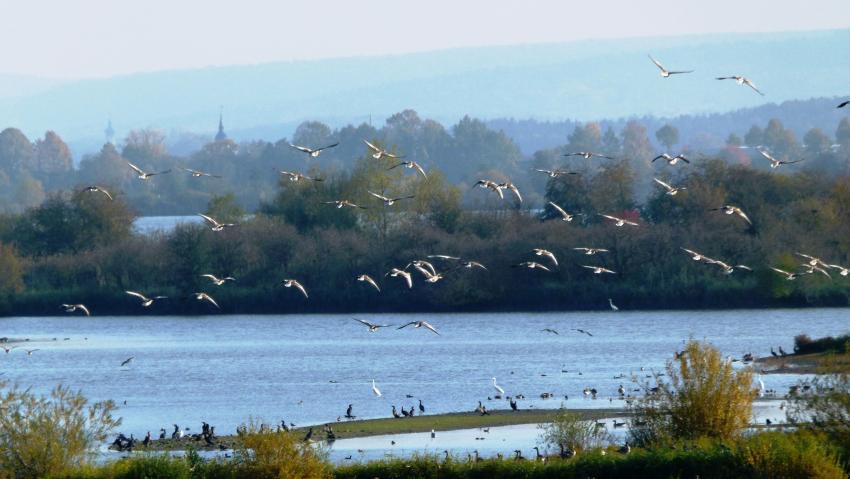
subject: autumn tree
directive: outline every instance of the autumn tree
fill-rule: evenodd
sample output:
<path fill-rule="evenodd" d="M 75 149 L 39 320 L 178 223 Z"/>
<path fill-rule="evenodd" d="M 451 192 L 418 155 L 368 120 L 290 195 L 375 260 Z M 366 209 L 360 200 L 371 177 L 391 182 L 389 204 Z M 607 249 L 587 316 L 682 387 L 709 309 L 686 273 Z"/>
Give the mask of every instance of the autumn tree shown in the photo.
<path fill-rule="evenodd" d="M 35 144 L 34 149 L 34 159 L 33 170 L 37 172 L 46 173 L 65 173 L 73 168 L 71 152 L 66 143 L 54 131 L 47 131 L 43 139 L 38 139 Z"/>
<path fill-rule="evenodd" d="M 33 151 L 33 147 L 29 140 L 19 129 L 13 128 L 7 128 L 0 133 L 0 169 L 13 174 L 23 170 L 31 169 L 32 165 Z"/>

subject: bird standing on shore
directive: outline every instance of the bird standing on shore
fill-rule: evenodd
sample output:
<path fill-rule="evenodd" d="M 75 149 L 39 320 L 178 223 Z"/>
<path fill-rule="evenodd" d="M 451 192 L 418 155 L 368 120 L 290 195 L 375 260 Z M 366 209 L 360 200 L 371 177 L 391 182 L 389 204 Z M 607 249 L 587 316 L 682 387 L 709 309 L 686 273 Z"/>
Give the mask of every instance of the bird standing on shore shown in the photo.
<path fill-rule="evenodd" d="M 374 378 L 372 381 L 372 390 L 373 394 L 377 397 L 381 397 L 382 395 L 381 391 L 377 388 Z"/>

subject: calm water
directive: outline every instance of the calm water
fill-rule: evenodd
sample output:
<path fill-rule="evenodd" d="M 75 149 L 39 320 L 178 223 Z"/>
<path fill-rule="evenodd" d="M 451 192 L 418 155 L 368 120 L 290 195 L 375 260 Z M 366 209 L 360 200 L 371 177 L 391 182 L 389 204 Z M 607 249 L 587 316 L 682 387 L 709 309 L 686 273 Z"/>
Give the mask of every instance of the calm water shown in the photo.
<path fill-rule="evenodd" d="M 158 232 L 168 233 L 174 229 L 180 224 L 188 223 L 189 224 L 198 224 L 203 223 L 203 219 L 198 216 L 143 216 L 135 219 L 133 223 L 134 230 L 138 233 L 144 235 L 149 235 Z"/>
<path fill-rule="evenodd" d="M 8 318 L 0 319 L 0 336 L 31 339 L 26 348 L 40 348 L 30 356 L 21 349 L 0 355 L 0 376 L 43 392 L 60 383 L 80 389 L 91 399 L 114 399 L 119 405 L 123 432 L 139 437 L 175 423 L 199 432 L 202 419 L 216 426 L 218 434 L 230 433 L 250 416 L 275 424 L 283 418 L 298 425 L 331 421 L 344 414 L 349 402 L 359 418 L 388 417 L 392 405 L 411 407 L 421 398 L 429 413 L 472 410 L 480 399 L 490 408 L 507 408 L 506 402 L 486 399 L 494 394 L 490 379 L 495 376 L 508 395 L 525 394 L 520 407 L 558 407 L 568 394 L 567 407 L 609 407 L 623 404 L 607 400 L 626 379 L 614 379 L 616 375 L 646 374 L 650 368 L 659 369 L 686 338 L 708 339 L 728 354 L 738 357 L 748 351 L 767 356 L 771 346 L 792 350 L 792 336 L 804 332 L 814 337 L 848 332 L 847 309 L 704 312 L 641 312 L 421 315 L 358 315 L 365 320 L 399 325 L 415 319 L 427 319 L 443 333 L 439 337 L 423 329 L 385 330 L 373 334 L 346 315 L 274 316 Z M 784 392 L 798 377 L 764 376 L 766 387 Z M 600 400 L 585 399 L 580 391 L 587 386 L 600 390 Z M 374 397 L 370 380 L 375 379 L 384 397 Z M 593 332 L 593 338 L 569 330 L 580 327 Z M 539 400 L 542 392 L 553 392 L 557 399 Z M 119 363 L 132 355 L 136 359 L 123 369 Z M 557 329 L 561 335 L 539 332 L 543 328 Z"/>

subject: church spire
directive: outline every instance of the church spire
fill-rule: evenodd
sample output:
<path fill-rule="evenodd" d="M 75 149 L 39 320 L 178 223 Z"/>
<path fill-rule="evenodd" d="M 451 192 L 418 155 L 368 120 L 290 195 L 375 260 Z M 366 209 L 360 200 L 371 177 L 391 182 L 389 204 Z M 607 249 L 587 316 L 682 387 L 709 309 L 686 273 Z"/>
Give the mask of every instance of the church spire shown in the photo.
<path fill-rule="evenodd" d="M 108 124 L 104 132 L 106 138 L 106 142 L 110 144 L 114 144 L 114 138 L 115 132 L 112 125 L 111 118 L 108 119 Z"/>
<path fill-rule="evenodd" d="M 223 122 L 223 106 L 220 110 L 220 116 L 218 130 L 217 134 L 215 136 L 215 141 L 223 141 L 227 139 L 227 135 L 224 131 Z"/>

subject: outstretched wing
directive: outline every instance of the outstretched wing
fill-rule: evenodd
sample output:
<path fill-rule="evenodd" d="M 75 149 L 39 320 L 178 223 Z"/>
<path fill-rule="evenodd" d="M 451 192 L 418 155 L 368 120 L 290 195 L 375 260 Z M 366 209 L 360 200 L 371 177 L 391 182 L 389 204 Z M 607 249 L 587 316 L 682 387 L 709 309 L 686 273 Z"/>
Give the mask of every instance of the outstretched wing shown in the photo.
<path fill-rule="evenodd" d="M 127 162 L 128 166 L 140 175 L 145 175 L 146 173 L 138 167 L 135 165 L 129 162 Z"/>

